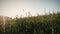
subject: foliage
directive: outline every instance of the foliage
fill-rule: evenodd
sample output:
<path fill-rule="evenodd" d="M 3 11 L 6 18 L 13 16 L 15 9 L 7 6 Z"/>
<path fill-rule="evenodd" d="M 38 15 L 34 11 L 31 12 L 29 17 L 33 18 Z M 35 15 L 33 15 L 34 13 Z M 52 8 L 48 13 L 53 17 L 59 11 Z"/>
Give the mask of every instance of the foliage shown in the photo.
<path fill-rule="evenodd" d="M 9 26 L 9 24 L 5 26 L 7 28 L 5 29 L 9 31 L 6 31 L 6 34 L 60 34 L 60 13 L 55 14 L 55 13 L 47 15 L 39 16 L 41 15 L 28 17 L 20 18 L 17 17 L 11 20 L 12 25 L 11 23 Z M 10 26 L 11 26 L 11 27 L 10 28 Z"/>

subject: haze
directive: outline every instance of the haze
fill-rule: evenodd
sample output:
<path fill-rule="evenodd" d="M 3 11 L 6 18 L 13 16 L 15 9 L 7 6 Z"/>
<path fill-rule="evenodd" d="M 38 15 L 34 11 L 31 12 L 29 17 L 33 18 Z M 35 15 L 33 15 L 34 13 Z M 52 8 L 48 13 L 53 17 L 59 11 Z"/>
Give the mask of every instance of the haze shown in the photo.
<path fill-rule="evenodd" d="M 41 16 L 42 15 L 46 13 L 44 12 L 48 13 L 50 11 L 51 13 L 54 9 L 54 12 L 56 12 L 60 10 L 60 1 L 58 0 L 0 0 L 0 15 L 5 16 L 13 17 L 13 19 L 16 15 L 21 16 L 21 14 L 26 16 L 26 13 L 29 12 L 34 16 L 35 14 L 36 16 L 38 12 Z M 24 11 L 23 12 L 23 10 L 24 10 Z"/>

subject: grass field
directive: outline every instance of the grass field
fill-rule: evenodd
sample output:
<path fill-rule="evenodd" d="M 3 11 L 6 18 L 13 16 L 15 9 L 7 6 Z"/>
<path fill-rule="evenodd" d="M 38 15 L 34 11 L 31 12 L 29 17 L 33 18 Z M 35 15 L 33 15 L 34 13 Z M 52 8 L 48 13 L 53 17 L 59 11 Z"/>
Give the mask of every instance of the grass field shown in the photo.
<path fill-rule="evenodd" d="M 5 22 L 5 30 L 4 28 L 1 23 L 0 26 L 0 34 L 60 34 L 60 13 L 56 13 L 58 14 L 53 13 L 53 14 L 46 15 L 40 16 L 41 15 L 28 17 L 20 18 L 16 17 L 16 18 L 10 20 L 12 21 L 8 21 L 6 24 Z"/>

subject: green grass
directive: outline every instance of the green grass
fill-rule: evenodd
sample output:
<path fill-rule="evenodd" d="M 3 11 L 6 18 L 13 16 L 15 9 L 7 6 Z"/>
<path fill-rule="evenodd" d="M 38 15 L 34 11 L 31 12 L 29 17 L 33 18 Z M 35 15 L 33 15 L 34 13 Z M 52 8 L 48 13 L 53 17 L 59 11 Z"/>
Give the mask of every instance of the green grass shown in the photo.
<path fill-rule="evenodd" d="M 6 31 L 5 34 L 60 34 L 60 13 L 55 14 L 55 13 L 49 15 L 43 15 L 43 16 L 40 16 L 40 15 L 38 16 L 25 17 L 25 18 L 17 18 L 17 17 L 11 20 L 12 24 L 8 25 L 7 23 L 6 26 L 5 26 L 6 28 L 5 28 L 6 30 L 5 30 Z M 3 30 L 1 31 L 1 29 L 0 29 L 1 32 L 2 32 Z M 8 22 L 9 23 L 9 22 Z M 1 33 L 2 34 L 2 33 Z"/>

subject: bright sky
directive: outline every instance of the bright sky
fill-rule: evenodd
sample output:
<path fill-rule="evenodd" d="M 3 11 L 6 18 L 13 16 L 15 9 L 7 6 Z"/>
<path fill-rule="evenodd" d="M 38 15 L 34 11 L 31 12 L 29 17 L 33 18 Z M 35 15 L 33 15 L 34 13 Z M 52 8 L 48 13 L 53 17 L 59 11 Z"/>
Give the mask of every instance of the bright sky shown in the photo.
<path fill-rule="evenodd" d="M 57 10 L 60 10 L 60 0 L 0 0 L 0 15 L 12 17 L 15 17 L 16 15 L 21 16 L 21 14 L 24 15 L 26 15 L 26 12 L 30 11 L 32 15 L 37 15 L 38 12 L 40 15 L 41 15 L 45 13 L 48 13 L 50 11 L 51 13 L 54 9 L 55 13 Z M 24 8 L 24 12 L 23 10 Z"/>

